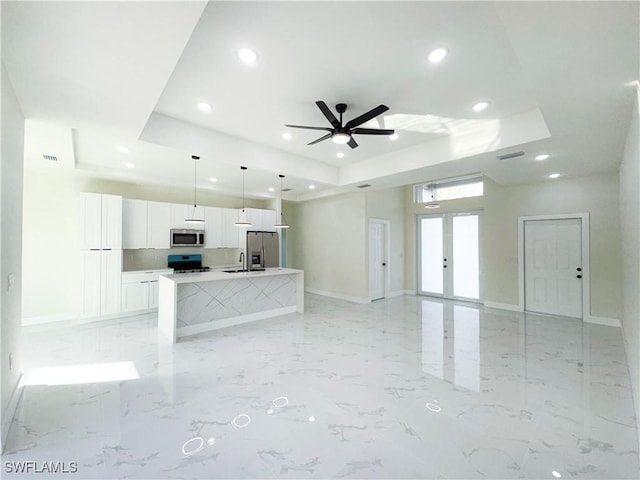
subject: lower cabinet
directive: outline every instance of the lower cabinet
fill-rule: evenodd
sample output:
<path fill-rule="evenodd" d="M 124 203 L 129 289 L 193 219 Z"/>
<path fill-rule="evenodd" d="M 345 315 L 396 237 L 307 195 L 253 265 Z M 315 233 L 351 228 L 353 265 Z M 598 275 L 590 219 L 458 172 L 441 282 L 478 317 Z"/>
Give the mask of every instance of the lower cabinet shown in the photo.
<path fill-rule="evenodd" d="M 82 317 L 96 317 L 120 313 L 121 303 L 121 284 L 120 280 L 122 269 L 122 250 L 82 250 L 81 254 L 82 266 Z"/>
<path fill-rule="evenodd" d="M 168 274 L 172 273 L 172 269 L 165 269 L 161 270 L 126 272 L 122 272 L 122 293 L 121 308 L 122 312 L 129 312 L 153 309 L 158 307 L 158 279 L 161 274 Z"/>

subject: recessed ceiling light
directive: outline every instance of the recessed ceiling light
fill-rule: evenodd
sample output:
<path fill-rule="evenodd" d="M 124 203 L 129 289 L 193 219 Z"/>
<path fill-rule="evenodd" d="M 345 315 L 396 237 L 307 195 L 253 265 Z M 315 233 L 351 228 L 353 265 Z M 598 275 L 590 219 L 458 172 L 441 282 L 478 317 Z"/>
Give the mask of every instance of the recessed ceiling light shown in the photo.
<path fill-rule="evenodd" d="M 554 174 L 550 174 L 549 177 L 551 179 L 555 179 L 561 176 L 559 173 L 552 173 Z"/>
<path fill-rule="evenodd" d="M 282 138 L 285 140 L 290 140 L 292 138 L 292 134 L 288 132 L 284 132 L 282 135 Z"/>
<path fill-rule="evenodd" d="M 125 165 L 126 167 L 131 169 L 135 168 L 135 165 L 132 163 L 125 163 Z"/>
<path fill-rule="evenodd" d="M 269 187 L 268 190 L 269 192 L 273 192 L 276 190 L 272 187 Z"/>
<path fill-rule="evenodd" d="M 197 105 L 200 110 L 204 112 L 208 112 L 211 111 L 212 107 L 207 103 L 202 102 Z"/>
<path fill-rule="evenodd" d="M 397 140 L 399 137 L 400 136 L 396 133 L 392 133 L 394 134 L 389 135 L 389 139 L 393 141 Z"/>
<path fill-rule="evenodd" d="M 309 185 L 308 188 L 312 190 L 315 189 L 315 185 Z"/>
<path fill-rule="evenodd" d="M 123 153 L 129 153 L 129 149 L 127 147 L 123 146 L 119 146 L 118 145 L 117 150 Z"/>
<path fill-rule="evenodd" d="M 473 105 L 472 109 L 477 112 L 483 111 L 484 110 L 489 106 L 489 102 L 487 101 L 482 101 Z"/>
<path fill-rule="evenodd" d="M 218 181 L 218 179 L 214 177 L 210 177 L 209 180 L 214 183 Z"/>
<path fill-rule="evenodd" d="M 346 155 L 342 152 L 338 152 L 336 155 L 337 158 L 342 158 Z"/>
<path fill-rule="evenodd" d="M 563 476 L 560 473 L 554 470 L 554 471 L 551 472 L 554 477 L 556 478 L 560 478 Z"/>
<path fill-rule="evenodd" d="M 542 161 L 547 159 L 551 156 L 548 154 L 540 154 L 535 157 L 535 160 L 540 161 Z"/>
<path fill-rule="evenodd" d="M 428 58 L 430 62 L 434 63 L 438 63 L 443 60 L 446 56 L 448 51 L 444 48 L 439 48 L 434 50 L 429 54 Z"/>
<path fill-rule="evenodd" d="M 241 61 L 247 65 L 253 65 L 257 60 L 257 56 L 256 52 L 251 49 L 247 48 L 240 48 L 237 53 Z"/>

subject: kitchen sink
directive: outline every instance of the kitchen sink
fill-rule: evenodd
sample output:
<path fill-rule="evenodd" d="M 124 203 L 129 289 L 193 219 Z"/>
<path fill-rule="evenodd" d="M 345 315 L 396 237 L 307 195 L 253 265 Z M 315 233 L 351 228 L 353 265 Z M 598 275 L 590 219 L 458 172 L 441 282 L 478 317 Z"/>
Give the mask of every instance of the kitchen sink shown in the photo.
<path fill-rule="evenodd" d="M 238 273 L 242 272 L 261 271 L 265 271 L 265 268 L 254 268 L 250 270 L 246 269 L 225 270 L 222 271 L 225 273 Z"/>

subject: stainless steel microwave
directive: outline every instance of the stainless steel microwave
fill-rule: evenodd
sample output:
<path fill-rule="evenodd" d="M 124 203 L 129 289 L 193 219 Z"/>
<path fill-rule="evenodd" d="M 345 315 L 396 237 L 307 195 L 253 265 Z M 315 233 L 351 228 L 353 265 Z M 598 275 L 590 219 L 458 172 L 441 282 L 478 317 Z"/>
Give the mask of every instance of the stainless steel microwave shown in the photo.
<path fill-rule="evenodd" d="M 205 247 L 205 230 L 183 229 L 171 229 L 170 233 L 171 237 L 171 247 Z"/>

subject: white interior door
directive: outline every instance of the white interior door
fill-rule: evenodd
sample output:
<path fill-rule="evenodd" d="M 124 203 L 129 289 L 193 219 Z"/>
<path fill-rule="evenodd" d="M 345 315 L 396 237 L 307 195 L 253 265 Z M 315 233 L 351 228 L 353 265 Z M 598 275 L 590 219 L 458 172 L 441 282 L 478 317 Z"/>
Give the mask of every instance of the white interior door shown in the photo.
<path fill-rule="evenodd" d="M 525 306 L 527 311 L 571 317 L 582 318 L 582 227 L 580 219 L 557 219 L 553 220 L 532 220 L 524 222 L 524 234 Z"/>
<path fill-rule="evenodd" d="M 475 301 L 480 299 L 480 213 L 465 213 L 463 214 L 447 214 L 424 216 L 419 217 L 419 242 L 420 254 L 419 291 L 423 294 L 448 298 Z"/>
<path fill-rule="evenodd" d="M 370 287 L 370 300 L 374 300 L 385 298 L 386 282 L 386 271 L 387 267 L 386 248 L 387 224 L 382 221 L 371 220 L 369 228 L 369 265 Z"/>

